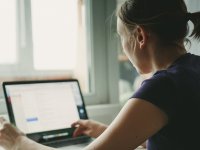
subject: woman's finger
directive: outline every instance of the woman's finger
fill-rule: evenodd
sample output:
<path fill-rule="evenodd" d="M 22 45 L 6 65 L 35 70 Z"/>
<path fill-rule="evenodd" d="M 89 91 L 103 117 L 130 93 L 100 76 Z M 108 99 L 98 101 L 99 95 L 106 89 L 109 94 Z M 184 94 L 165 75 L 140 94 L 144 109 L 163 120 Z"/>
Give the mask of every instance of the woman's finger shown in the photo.
<path fill-rule="evenodd" d="M 73 133 L 73 137 L 76 137 L 82 135 L 84 130 L 85 130 L 85 128 L 79 127 L 77 127 Z"/>
<path fill-rule="evenodd" d="M 86 125 L 86 121 L 84 120 L 79 120 L 77 121 L 71 124 L 73 125 L 70 126 L 74 127 L 81 126 L 85 126 Z"/>
<path fill-rule="evenodd" d="M 4 122 L 5 120 L 6 122 L 6 119 L 2 117 L 0 117 L 0 123 Z"/>
<path fill-rule="evenodd" d="M 72 123 L 71 126 L 71 127 L 75 127 L 80 124 L 78 122 L 77 120 L 76 122 Z"/>
<path fill-rule="evenodd" d="M 0 117 L 0 128 L 1 130 L 6 122 L 6 120 L 2 117 Z"/>

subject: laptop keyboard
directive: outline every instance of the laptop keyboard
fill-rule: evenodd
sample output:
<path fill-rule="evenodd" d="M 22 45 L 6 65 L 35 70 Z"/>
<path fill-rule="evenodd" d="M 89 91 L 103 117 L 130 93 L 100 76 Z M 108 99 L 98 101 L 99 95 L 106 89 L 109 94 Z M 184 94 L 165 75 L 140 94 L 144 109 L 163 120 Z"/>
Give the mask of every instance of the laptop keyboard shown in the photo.
<path fill-rule="evenodd" d="M 56 148 L 67 146 L 72 145 L 84 144 L 83 143 L 85 144 L 83 145 L 88 144 L 92 141 L 92 138 L 84 136 L 82 137 L 75 138 L 69 139 L 64 139 L 56 141 L 54 141 L 43 143 L 41 144 L 45 144 L 44 145 Z"/>

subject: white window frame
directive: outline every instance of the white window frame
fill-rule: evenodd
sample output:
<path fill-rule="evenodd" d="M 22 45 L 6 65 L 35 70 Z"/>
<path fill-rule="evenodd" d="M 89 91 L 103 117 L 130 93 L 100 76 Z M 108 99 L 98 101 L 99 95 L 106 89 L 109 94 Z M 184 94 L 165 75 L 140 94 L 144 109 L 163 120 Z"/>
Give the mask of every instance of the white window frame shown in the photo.
<path fill-rule="evenodd" d="M 87 0 L 88 9 L 88 14 L 90 19 L 88 25 L 88 33 L 90 30 L 89 37 L 89 44 L 91 48 L 92 54 L 92 74 L 93 72 L 92 81 L 93 84 L 92 87 L 95 91 L 89 95 L 84 96 L 87 104 L 119 104 L 119 96 L 118 92 L 119 84 L 118 86 L 119 78 L 118 59 L 117 46 L 117 39 L 114 38 L 114 34 L 116 34 L 116 18 L 112 15 L 115 15 L 116 5 L 116 0 Z"/>

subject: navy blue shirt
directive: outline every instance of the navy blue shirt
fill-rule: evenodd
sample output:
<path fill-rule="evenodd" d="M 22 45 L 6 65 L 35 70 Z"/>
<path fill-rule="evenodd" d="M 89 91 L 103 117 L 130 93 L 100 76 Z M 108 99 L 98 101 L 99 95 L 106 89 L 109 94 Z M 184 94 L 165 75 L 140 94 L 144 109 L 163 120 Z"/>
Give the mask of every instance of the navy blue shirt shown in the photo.
<path fill-rule="evenodd" d="M 168 124 L 157 133 L 148 139 L 147 149 L 150 150 L 196 150 L 200 149 L 200 100 L 200 57 L 192 54 L 188 53 L 183 55 L 174 62 L 168 69 L 159 71 L 154 74 L 150 79 L 144 81 L 138 91 L 133 94 L 132 98 L 139 98 L 147 101 L 153 104 L 158 107 L 162 110 L 167 114 L 169 119 Z"/>

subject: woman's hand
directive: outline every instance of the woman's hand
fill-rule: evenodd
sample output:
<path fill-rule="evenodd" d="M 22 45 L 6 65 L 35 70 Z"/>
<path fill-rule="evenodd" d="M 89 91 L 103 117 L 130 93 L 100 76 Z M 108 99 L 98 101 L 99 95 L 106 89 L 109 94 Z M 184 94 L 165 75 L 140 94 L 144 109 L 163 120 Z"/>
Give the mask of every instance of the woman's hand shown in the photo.
<path fill-rule="evenodd" d="M 80 120 L 72 124 L 72 127 L 77 127 L 74 132 L 73 135 L 75 137 L 81 135 L 85 135 L 89 136 L 93 138 L 97 138 L 98 136 L 102 134 L 107 127 L 106 125 L 99 122 L 98 122 L 91 120 Z"/>
<path fill-rule="evenodd" d="M 20 137 L 25 135 L 23 134 L 25 133 L 23 133 L 19 130 L 7 122 L 4 118 L 0 118 L 0 145 L 3 147 L 7 150 L 15 150 L 15 149 L 17 146 L 18 142 L 17 142 Z"/>

